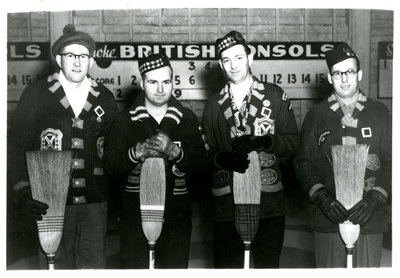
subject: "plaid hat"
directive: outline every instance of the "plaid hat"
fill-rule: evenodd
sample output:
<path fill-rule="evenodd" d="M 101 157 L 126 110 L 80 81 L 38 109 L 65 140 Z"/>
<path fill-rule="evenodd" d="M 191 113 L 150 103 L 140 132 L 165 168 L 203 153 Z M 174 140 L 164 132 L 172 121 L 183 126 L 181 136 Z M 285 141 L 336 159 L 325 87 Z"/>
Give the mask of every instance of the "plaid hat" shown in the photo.
<path fill-rule="evenodd" d="M 168 57 L 164 54 L 162 53 L 154 54 L 150 52 L 148 56 L 146 57 L 140 58 L 138 61 L 139 71 L 141 75 L 142 75 L 147 72 L 160 68 L 167 66 L 171 67 L 169 61 Z"/>
<path fill-rule="evenodd" d="M 347 43 L 342 43 L 334 48 L 334 49 L 330 50 L 325 53 L 326 61 L 329 70 L 336 64 L 347 59 L 351 58 L 355 58 L 357 62 L 357 66 L 359 67 L 359 60 L 357 56 Z"/>
<path fill-rule="evenodd" d="M 64 27 L 63 32 L 63 34 L 54 44 L 52 48 L 52 54 L 55 56 L 59 54 L 62 49 L 66 46 L 73 44 L 79 44 L 85 46 L 89 51 L 90 55 L 92 55 L 95 49 L 95 42 L 93 38 L 89 35 L 86 33 L 80 31 L 76 31 L 75 26 L 72 24 L 68 24 Z"/>
<path fill-rule="evenodd" d="M 223 37 L 216 40 L 216 47 L 218 55 L 221 55 L 222 52 L 236 45 L 243 45 L 248 53 L 250 52 L 250 49 L 249 49 L 245 40 L 241 33 L 240 33 L 236 31 L 232 31 Z"/>

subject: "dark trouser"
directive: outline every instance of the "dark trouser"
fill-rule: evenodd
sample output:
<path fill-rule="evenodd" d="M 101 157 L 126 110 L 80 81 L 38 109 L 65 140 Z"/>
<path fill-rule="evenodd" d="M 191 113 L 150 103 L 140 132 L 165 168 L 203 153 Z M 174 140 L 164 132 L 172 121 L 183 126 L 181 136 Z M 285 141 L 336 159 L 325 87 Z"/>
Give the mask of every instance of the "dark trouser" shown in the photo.
<path fill-rule="evenodd" d="M 250 253 L 253 259 L 254 264 L 254 268 L 279 268 L 279 260 L 283 243 L 285 223 L 285 216 L 279 216 L 264 219 L 260 219 L 258 231 L 251 245 L 251 249 Z M 234 221 L 227 222 L 214 222 L 214 268 L 243 268 L 244 264 L 244 245 L 235 227 Z"/>
<path fill-rule="evenodd" d="M 178 220 L 168 220 L 163 223 L 161 235 L 156 242 L 155 251 L 155 268 L 163 269 L 188 268 L 191 232 L 191 218 L 189 216 Z M 134 215 L 133 211 L 124 210 L 121 215 L 120 224 L 121 267 L 125 269 L 149 269 L 149 251 L 148 242 L 143 232 L 140 217 Z"/>
<path fill-rule="evenodd" d="M 56 253 L 55 260 L 55 269 L 106 269 L 106 260 L 105 244 L 107 224 L 107 202 L 98 203 L 75 205 L 70 205 L 66 206 L 63 232 L 61 241 Z M 40 249 L 40 260 L 41 268 L 47 268 L 47 261 L 45 257 L 44 252 Z"/>
<path fill-rule="evenodd" d="M 347 266 L 345 245 L 341 238 L 340 232 L 332 233 L 325 233 L 314 231 L 314 240 L 316 264 L 316 268 L 336 268 L 338 267 L 343 268 Z M 381 263 L 381 256 L 383 240 L 383 233 L 371 234 L 366 234 L 360 233 L 353 250 L 353 267 L 380 267 Z"/>

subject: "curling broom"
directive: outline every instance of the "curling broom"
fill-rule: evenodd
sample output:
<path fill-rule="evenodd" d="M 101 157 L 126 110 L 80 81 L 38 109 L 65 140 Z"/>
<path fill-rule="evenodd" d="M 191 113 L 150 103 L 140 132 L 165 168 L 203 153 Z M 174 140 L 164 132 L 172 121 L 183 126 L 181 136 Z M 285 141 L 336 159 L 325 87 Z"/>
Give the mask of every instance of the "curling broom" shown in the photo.
<path fill-rule="evenodd" d="M 349 209 L 361 200 L 363 194 L 365 171 L 369 146 L 362 144 L 358 144 L 356 145 L 335 145 L 331 147 L 336 195 L 337 200 L 342 203 L 345 208 Z M 347 268 L 353 268 L 353 256 L 352 256 L 354 245 L 358 238 L 360 231 L 360 225 L 355 225 L 350 221 L 349 220 L 339 224 L 339 232 L 346 246 L 347 262 Z"/>
<path fill-rule="evenodd" d="M 140 176 L 140 207 L 142 222 L 142 229 L 148 241 L 150 258 L 149 259 L 149 269 L 155 269 L 155 260 L 154 251 L 156 242 L 160 235 L 161 234 L 164 216 L 165 199 L 166 191 L 166 182 L 165 163 L 163 158 L 147 158 L 143 164 Z"/>
<path fill-rule="evenodd" d="M 235 207 L 235 226 L 244 244 L 245 253 L 244 256 L 244 269 L 250 269 L 250 246 L 257 232 L 259 224 L 261 189 L 261 179 L 260 166 L 257 151 L 251 151 L 248 156 L 250 161 L 249 167 L 244 174 L 236 172 L 233 173 L 233 191 Z"/>
<path fill-rule="evenodd" d="M 37 224 L 40 244 L 43 250 L 46 254 L 49 269 L 54 271 L 55 254 L 60 243 L 62 235 L 66 202 L 70 178 L 72 162 L 72 151 L 31 151 L 26 153 L 27 165 L 32 193 L 32 197 L 37 200 L 46 203 L 49 207 L 42 220 L 36 220 Z"/>

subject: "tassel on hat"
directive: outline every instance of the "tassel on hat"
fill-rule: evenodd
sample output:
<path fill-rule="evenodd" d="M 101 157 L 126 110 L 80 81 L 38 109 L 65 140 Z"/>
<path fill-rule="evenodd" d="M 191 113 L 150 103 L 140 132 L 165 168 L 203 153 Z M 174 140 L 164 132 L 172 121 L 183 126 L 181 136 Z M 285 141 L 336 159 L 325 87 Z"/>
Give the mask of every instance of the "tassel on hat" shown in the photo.
<path fill-rule="evenodd" d="M 64 27 L 63 32 L 63 34 L 54 44 L 52 48 L 52 54 L 55 56 L 61 53 L 62 50 L 65 46 L 73 44 L 79 44 L 85 46 L 89 51 L 90 55 L 92 55 L 95 49 L 96 44 L 94 40 L 90 35 L 86 33 L 81 31 L 77 31 L 74 25 L 72 24 L 68 24 Z"/>

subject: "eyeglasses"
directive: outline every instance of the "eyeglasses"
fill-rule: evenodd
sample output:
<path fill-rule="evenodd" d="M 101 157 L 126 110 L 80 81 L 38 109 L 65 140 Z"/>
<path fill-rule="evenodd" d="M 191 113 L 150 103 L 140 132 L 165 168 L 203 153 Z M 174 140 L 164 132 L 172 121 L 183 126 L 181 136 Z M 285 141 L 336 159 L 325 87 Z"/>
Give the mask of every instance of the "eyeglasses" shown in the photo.
<path fill-rule="evenodd" d="M 358 71 L 351 69 L 352 70 L 348 70 L 344 72 L 339 71 L 335 71 L 331 73 L 332 78 L 336 80 L 338 80 L 342 78 L 343 74 L 345 74 L 347 78 L 353 78 L 358 72 Z"/>
<path fill-rule="evenodd" d="M 64 53 L 60 54 L 60 55 L 65 57 L 66 61 L 71 62 L 73 62 L 78 58 L 80 62 L 88 62 L 90 57 L 88 54 L 76 54 L 69 52 L 68 53 Z"/>

